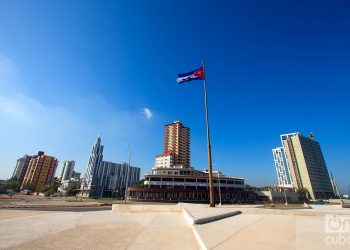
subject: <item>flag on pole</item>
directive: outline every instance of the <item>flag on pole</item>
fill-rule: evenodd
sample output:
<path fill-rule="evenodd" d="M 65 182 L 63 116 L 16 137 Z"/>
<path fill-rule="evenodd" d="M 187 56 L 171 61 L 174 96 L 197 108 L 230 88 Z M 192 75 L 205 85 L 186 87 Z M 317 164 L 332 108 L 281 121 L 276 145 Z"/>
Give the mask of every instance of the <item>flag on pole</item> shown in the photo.
<path fill-rule="evenodd" d="M 181 74 L 178 74 L 177 83 L 181 84 L 182 83 L 189 81 L 196 80 L 204 80 L 205 78 L 204 72 L 204 68 L 203 66 L 199 68 L 190 72 Z"/>

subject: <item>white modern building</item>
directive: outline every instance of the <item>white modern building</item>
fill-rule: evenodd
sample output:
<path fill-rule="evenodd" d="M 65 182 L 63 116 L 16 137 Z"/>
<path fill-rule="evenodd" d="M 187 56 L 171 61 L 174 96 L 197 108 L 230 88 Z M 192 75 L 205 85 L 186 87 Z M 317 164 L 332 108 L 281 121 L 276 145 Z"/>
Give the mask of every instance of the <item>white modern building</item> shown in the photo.
<path fill-rule="evenodd" d="M 127 176 L 129 174 L 128 182 L 128 186 L 140 180 L 140 168 L 130 166 L 126 163 L 115 163 L 103 161 L 103 147 L 101 144 L 101 139 L 99 135 L 97 140 L 92 149 L 89 159 L 87 167 L 87 172 L 84 179 L 82 181 L 80 193 L 83 196 L 87 197 L 91 196 L 96 197 L 100 197 L 107 196 L 114 197 L 124 193 L 126 184 Z"/>
<path fill-rule="evenodd" d="M 81 186 L 81 194 L 84 196 L 88 196 L 92 195 L 97 188 L 98 184 L 98 173 L 103 157 L 103 145 L 101 145 L 101 138 L 98 134 L 97 140 L 93 146 L 88 160 L 87 169 L 85 176 L 82 181 Z"/>
<path fill-rule="evenodd" d="M 286 159 L 285 154 L 283 147 L 279 147 L 272 150 L 273 155 L 275 164 L 278 182 L 278 185 L 287 187 L 292 186 L 292 181 L 290 173 L 290 170 Z"/>
<path fill-rule="evenodd" d="M 61 166 L 61 168 L 58 177 L 59 178 L 61 179 L 61 182 L 70 180 L 73 176 L 73 173 L 75 165 L 75 161 L 64 161 Z"/>
<path fill-rule="evenodd" d="M 98 174 L 99 178 L 99 183 L 98 187 L 96 191 L 100 196 L 104 196 L 115 197 L 119 195 L 124 194 L 127 180 L 128 180 L 128 186 L 131 186 L 131 184 L 136 183 L 140 180 L 140 168 L 130 166 L 130 170 L 128 163 L 114 163 L 110 162 L 102 161 Z M 130 176 L 127 178 L 128 174 Z"/>
<path fill-rule="evenodd" d="M 287 173 L 289 172 L 291 183 L 295 189 L 306 189 L 310 198 L 313 199 L 326 199 L 333 198 L 335 195 L 334 187 L 332 185 L 331 180 L 320 145 L 314 138 L 313 132 L 308 137 L 304 136 L 299 133 L 282 134 L 281 137 L 282 147 L 274 150 L 273 151 L 279 184 L 283 184 L 289 179 Z"/>
<path fill-rule="evenodd" d="M 61 182 L 61 186 L 58 189 L 59 192 L 61 193 L 65 193 L 67 189 L 79 189 L 79 188 L 81 184 L 80 180 L 79 179 L 75 179 L 73 178 L 69 180 L 65 180 Z"/>

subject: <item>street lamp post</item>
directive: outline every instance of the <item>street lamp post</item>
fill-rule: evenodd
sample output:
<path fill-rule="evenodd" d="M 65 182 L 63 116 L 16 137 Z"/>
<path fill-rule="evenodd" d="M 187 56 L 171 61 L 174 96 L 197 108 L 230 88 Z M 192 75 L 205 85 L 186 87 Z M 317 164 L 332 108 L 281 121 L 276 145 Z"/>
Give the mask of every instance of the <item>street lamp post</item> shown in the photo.
<path fill-rule="evenodd" d="M 284 194 L 285 200 L 285 205 L 288 205 L 287 196 L 286 198 L 285 188 L 283 187 Z"/>
<path fill-rule="evenodd" d="M 126 204 L 127 197 L 127 193 L 129 178 L 130 167 L 131 153 L 131 148 L 129 143 L 124 143 L 128 146 L 129 152 L 129 158 L 127 172 L 126 180 L 125 189 L 124 203 Z"/>
<path fill-rule="evenodd" d="M 219 191 L 218 189 L 219 195 L 219 206 L 221 206 L 221 200 L 222 202 L 221 197 L 221 189 L 220 176 L 220 172 L 221 171 L 217 170 L 217 175 L 218 187 Z M 217 167 L 216 163 L 215 165 L 214 163 L 213 166 Z"/>
<path fill-rule="evenodd" d="M 102 187 L 100 197 L 101 199 L 103 197 L 103 193 L 104 187 L 102 184 Z"/>
<path fill-rule="evenodd" d="M 219 206 L 221 206 L 221 188 L 220 184 L 221 186 L 220 177 L 220 173 L 218 170 L 218 180 L 219 184 L 218 182 L 219 192 Z"/>

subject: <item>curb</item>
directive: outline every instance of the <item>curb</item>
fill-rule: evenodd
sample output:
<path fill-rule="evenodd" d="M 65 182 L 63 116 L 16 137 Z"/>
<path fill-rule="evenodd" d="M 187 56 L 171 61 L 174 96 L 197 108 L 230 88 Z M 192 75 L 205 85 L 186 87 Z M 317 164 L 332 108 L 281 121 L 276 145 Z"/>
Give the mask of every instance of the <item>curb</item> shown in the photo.
<path fill-rule="evenodd" d="M 189 212 L 186 208 L 183 208 L 183 215 L 185 219 L 191 228 L 197 242 L 201 250 L 206 250 L 208 249 L 200 236 L 194 224 L 194 218 Z"/>
<path fill-rule="evenodd" d="M 241 214 L 241 211 L 234 211 L 217 215 L 211 216 L 206 217 L 197 219 L 192 216 L 189 211 L 185 208 L 183 208 L 183 213 L 188 222 L 193 225 L 204 224 L 211 222 L 212 222 L 230 217 Z"/>
<path fill-rule="evenodd" d="M 211 222 L 212 222 L 223 219 L 237 215 L 241 214 L 241 211 L 232 211 L 234 212 L 230 212 L 213 216 L 206 217 L 204 218 L 196 219 L 194 220 L 194 224 L 205 224 Z"/>
<path fill-rule="evenodd" d="M 241 211 L 235 211 L 222 214 L 213 216 L 209 216 L 204 218 L 197 219 L 193 217 L 191 213 L 185 208 L 183 208 L 183 215 L 188 224 L 191 226 L 194 235 L 199 245 L 201 250 L 206 250 L 208 249 L 203 241 L 196 228 L 195 225 L 205 224 L 211 222 L 226 218 L 240 214 L 241 214 Z"/>

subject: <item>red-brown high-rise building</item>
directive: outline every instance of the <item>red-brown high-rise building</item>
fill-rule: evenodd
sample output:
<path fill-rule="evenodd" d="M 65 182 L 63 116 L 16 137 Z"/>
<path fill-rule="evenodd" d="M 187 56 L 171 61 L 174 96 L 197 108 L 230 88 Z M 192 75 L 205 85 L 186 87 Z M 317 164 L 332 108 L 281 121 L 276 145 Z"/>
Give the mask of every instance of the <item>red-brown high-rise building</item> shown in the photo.
<path fill-rule="evenodd" d="M 164 138 L 164 154 L 174 154 L 174 165 L 181 165 L 184 167 L 190 167 L 190 129 L 186 127 L 179 121 L 175 121 L 171 124 L 165 125 Z"/>
<path fill-rule="evenodd" d="M 37 156 L 33 156 L 30 161 L 28 167 L 27 171 L 21 186 L 21 190 L 25 188 L 30 187 L 31 191 L 36 192 L 40 192 L 43 187 L 48 185 L 52 183 L 58 162 L 58 160 L 54 157 L 45 155 L 44 152 L 39 151 Z"/>

